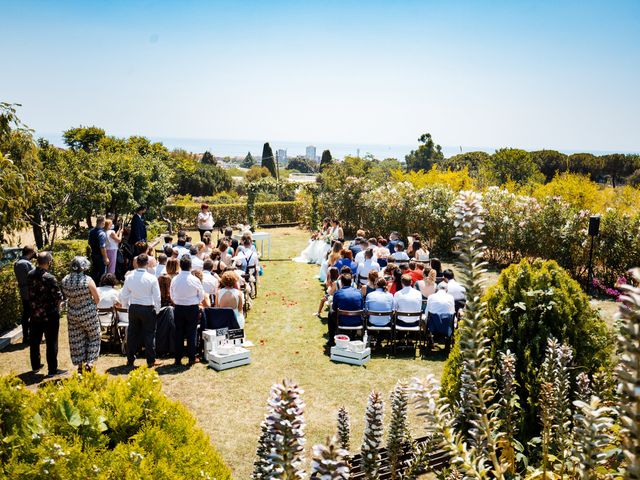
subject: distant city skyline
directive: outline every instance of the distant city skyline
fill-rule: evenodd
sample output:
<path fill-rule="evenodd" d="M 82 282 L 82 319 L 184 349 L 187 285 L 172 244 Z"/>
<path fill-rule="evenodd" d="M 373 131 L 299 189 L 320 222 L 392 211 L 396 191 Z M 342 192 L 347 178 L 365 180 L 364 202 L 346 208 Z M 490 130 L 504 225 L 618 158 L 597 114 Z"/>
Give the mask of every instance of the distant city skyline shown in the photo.
<path fill-rule="evenodd" d="M 470 145 L 532 149 L 551 148 L 566 151 L 640 151 L 640 91 L 640 0 L 517 0 L 400 0 L 393 2 L 374 0 L 311 1 L 149 0 L 96 2 L 27 0 L 18 1 L 0 0 L 4 40 L 0 46 L 6 71 L 0 77 L 0 100 L 24 104 L 18 115 L 40 134 L 60 135 L 63 130 L 81 125 L 96 125 L 117 136 L 141 135 L 168 139 L 247 139 L 255 140 L 284 139 L 317 146 L 319 151 L 332 144 L 362 145 L 362 155 L 371 144 L 416 146 L 418 136 L 428 131 L 441 146 Z"/>

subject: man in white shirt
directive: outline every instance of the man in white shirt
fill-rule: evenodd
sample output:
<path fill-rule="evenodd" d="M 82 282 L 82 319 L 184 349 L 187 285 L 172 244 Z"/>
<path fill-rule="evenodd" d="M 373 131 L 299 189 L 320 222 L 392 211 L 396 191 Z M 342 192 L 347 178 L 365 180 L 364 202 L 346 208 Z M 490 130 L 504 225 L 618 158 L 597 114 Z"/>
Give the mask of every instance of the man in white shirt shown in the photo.
<path fill-rule="evenodd" d="M 403 242 L 399 241 L 398 241 L 395 246 L 395 251 L 391 256 L 395 262 L 409 262 L 410 258 L 404 250 L 404 246 Z"/>
<path fill-rule="evenodd" d="M 443 271 L 442 275 L 446 284 L 447 293 L 451 295 L 455 301 L 462 301 L 466 300 L 466 290 L 464 286 L 463 286 L 455 280 L 453 271 L 451 269 L 447 269 Z"/>
<path fill-rule="evenodd" d="M 441 282 L 437 287 L 436 292 L 428 297 L 426 309 L 426 313 L 441 314 L 455 314 L 455 302 L 453 296 L 447 293 L 447 285 L 445 282 Z"/>
<path fill-rule="evenodd" d="M 198 252 L 198 251 L 197 247 L 193 246 L 191 246 L 189 250 L 189 254 L 191 259 L 192 265 L 192 270 L 203 270 L 203 260 L 201 259 L 197 256 Z"/>
<path fill-rule="evenodd" d="M 373 260 L 373 248 L 368 248 L 364 253 L 365 260 L 362 262 L 364 263 L 358 264 L 357 271 L 357 279 L 359 285 L 367 284 L 369 272 L 373 270 L 379 272 L 380 270 L 380 266 L 377 262 Z"/>
<path fill-rule="evenodd" d="M 128 307 L 128 315 L 129 325 L 127 329 L 127 339 L 128 347 L 127 366 L 133 366 L 141 343 L 144 342 L 147 363 L 150 368 L 158 364 L 155 358 L 155 345 L 156 315 L 160 309 L 161 303 L 160 290 L 157 278 L 146 270 L 148 263 L 148 255 L 140 254 L 135 258 L 136 270 L 126 277 L 123 287 L 120 293 L 120 302 L 124 308 Z"/>
<path fill-rule="evenodd" d="M 407 274 L 401 276 L 401 281 L 403 288 L 395 293 L 394 298 L 394 309 L 396 312 L 411 313 L 417 313 L 422 312 L 422 296 L 420 291 L 411 287 L 412 281 L 412 277 Z M 419 317 L 410 317 L 399 315 L 397 319 L 409 323 L 416 323 L 419 319 Z"/>
<path fill-rule="evenodd" d="M 203 289 L 206 295 L 213 299 L 217 291 L 219 285 L 219 281 L 213 273 L 213 262 L 209 257 L 204 261 L 203 268 L 203 279 L 202 281 Z"/>
<path fill-rule="evenodd" d="M 196 341 L 199 310 L 199 305 L 205 297 L 203 286 L 199 279 L 191 274 L 192 264 L 191 255 L 185 254 L 180 260 L 180 272 L 171 280 L 170 293 L 174 306 L 175 339 L 176 343 L 175 364 L 180 366 L 183 353 L 185 336 L 187 340 L 187 347 L 188 365 L 193 366 L 196 361 Z"/>

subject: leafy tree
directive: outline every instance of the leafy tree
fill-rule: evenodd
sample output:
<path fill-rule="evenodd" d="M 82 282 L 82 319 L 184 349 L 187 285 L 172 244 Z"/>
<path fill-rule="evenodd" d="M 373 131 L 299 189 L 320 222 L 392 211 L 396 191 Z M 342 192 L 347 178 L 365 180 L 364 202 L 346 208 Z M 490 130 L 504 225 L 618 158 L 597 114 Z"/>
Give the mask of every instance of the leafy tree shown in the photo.
<path fill-rule="evenodd" d="M 332 156 L 329 149 L 322 151 L 322 154 L 319 169 L 321 171 L 326 167 L 330 165 L 333 161 Z"/>
<path fill-rule="evenodd" d="M 271 174 L 267 168 L 257 165 L 253 165 L 247 172 L 245 176 L 246 182 L 254 182 L 259 180 L 263 178 L 267 178 L 271 177 Z"/>
<path fill-rule="evenodd" d="M 232 187 L 232 179 L 226 170 L 216 165 L 210 165 L 200 164 L 193 170 L 183 170 L 178 173 L 176 177 L 176 184 L 175 193 L 184 195 L 188 194 L 198 196 L 212 195 L 216 193 L 228 190 Z"/>
<path fill-rule="evenodd" d="M 65 144 L 75 151 L 82 149 L 86 152 L 94 152 L 98 150 L 99 143 L 105 136 L 105 131 L 102 129 L 94 126 L 90 127 L 84 127 L 82 126 L 69 129 L 62 133 Z"/>
<path fill-rule="evenodd" d="M 317 165 L 313 162 L 306 159 L 302 157 L 295 157 L 289 161 L 287 168 L 290 170 L 296 170 L 302 173 L 313 173 L 317 170 Z"/>
<path fill-rule="evenodd" d="M 490 168 L 497 181 L 501 184 L 505 183 L 511 180 L 522 185 L 530 180 L 536 180 L 540 173 L 538 168 L 531 155 L 527 152 L 520 149 L 504 148 L 496 151 L 490 158 Z"/>
<path fill-rule="evenodd" d="M 241 167 L 246 168 L 250 168 L 257 164 L 256 163 L 255 160 L 252 155 L 249 151 L 240 165 Z"/>
<path fill-rule="evenodd" d="M 567 172 L 569 169 L 569 165 L 568 156 L 555 150 L 541 150 L 530 152 L 531 157 L 538 167 L 541 172 L 545 177 L 547 181 L 551 180 L 558 173 Z"/>
<path fill-rule="evenodd" d="M 604 174 L 604 162 L 602 158 L 589 153 L 576 153 L 569 156 L 568 160 L 569 162 L 569 168 L 571 172 L 589 175 L 592 180 L 596 180 Z"/>
<path fill-rule="evenodd" d="M 216 159 L 215 158 L 209 151 L 205 151 L 202 157 L 201 162 L 204 164 L 212 165 L 216 165 L 217 163 Z"/>
<path fill-rule="evenodd" d="M 481 166 L 489 164 L 490 156 L 488 153 L 480 151 L 475 151 L 473 152 L 464 152 L 445 159 L 439 163 L 439 168 L 446 170 L 451 170 L 458 171 L 467 168 L 470 174 L 475 177 L 477 176 Z"/>
<path fill-rule="evenodd" d="M 263 149 L 262 155 L 261 166 L 267 168 L 273 177 L 277 179 L 277 174 L 274 156 L 271 148 L 268 142 L 264 144 Z"/>
<path fill-rule="evenodd" d="M 603 173 L 611 178 L 612 186 L 616 187 L 624 177 L 631 175 L 637 167 L 637 156 L 620 154 L 621 153 L 615 153 L 602 156 L 602 158 L 604 165 L 604 171 Z"/>
<path fill-rule="evenodd" d="M 418 149 L 405 156 L 407 166 L 407 170 L 423 170 L 428 171 L 436 163 L 444 159 L 441 146 L 434 143 L 430 133 L 426 133 L 421 135 L 418 140 L 421 144 Z"/>

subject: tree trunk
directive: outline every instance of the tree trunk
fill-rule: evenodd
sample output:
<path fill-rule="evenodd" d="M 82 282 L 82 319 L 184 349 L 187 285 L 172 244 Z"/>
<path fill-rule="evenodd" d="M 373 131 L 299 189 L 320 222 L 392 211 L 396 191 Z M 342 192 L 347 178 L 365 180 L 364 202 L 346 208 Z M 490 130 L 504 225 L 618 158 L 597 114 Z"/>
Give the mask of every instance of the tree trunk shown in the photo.
<path fill-rule="evenodd" d="M 85 219 L 86 219 L 87 226 L 89 229 L 93 228 L 92 221 L 91 212 L 87 212 L 86 215 Z"/>
<path fill-rule="evenodd" d="M 42 249 L 44 245 L 43 234 L 43 230 L 41 225 L 42 221 L 42 216 L 40 210 L 36 209 L 34 212 L 34 219 L 30 221 L 37 249 L 40 250 Z"/>

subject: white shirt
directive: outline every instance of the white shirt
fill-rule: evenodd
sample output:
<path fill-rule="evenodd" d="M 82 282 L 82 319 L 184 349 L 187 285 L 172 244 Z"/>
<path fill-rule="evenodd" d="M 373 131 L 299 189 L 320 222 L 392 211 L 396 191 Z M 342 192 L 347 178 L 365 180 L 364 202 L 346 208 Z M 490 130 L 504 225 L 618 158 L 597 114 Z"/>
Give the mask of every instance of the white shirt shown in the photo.
<path fill-rule="evenodd" d="M 166 264 L 164 265 L 158 263 L 155 268 L 155 272 L 154 273 L 156 277 L 157 278 L 161 276 L 162 274 L 166 272 Z"/>
<path fill-rule="evenodd" d="M 380 270 L 380 265 L 372 259 L 366 259 L 363 263 L 359 264 L 357 270 L 358 279 L 358 283 L 366 283 L 369 275 L 370 271 L 374 271 L 379 272 Z"/>
<path fill-rule="evenodd" d="M 433 294 L 429 296 L 427 302 L 426 311 L 430 313 L 441 314 L 448 313 L 455 314 L 455 302 L 453 296 L 448 293 L 443 289 L 439 289 Z"/>
<path fill-rule="evenodd" d="M 447 290 L 446 288 L 447 293 L 451 295 L 455 300 L 464 300 L 466 297 L 466 290 L 464 286 L 463 286 L 454 279 L 452 279 L 447 282 Z"/>
<path fill-rule="evenodd" d="M 235 262 L 236 266 L 244 271 L 249 267 L 257 267 L 258 263 L 258 253 L 254 250 L 245 249 L 235 257 L 236 261 Z"/>
<path fill-rule="evenodd" d="M 422 311 L 422 296 L 420 292 L 410 286 L 403 287 L 403 288 L 394 294 L 394 310 L 397 312 L 416 313 Z M 419 317 L 407 317 L 399 316 L 398 319 L 410 322 L 416 322 Z"/>
<path fill-rule="evenodd" d="M 204 298 L 205 294 L 202 284 L 198 278 L 192 275 L 190 271 L 181 271 L 171 280 L 170 292 L 171 298 L 174 304 L 184 306 L 199 305 Z"/>
<path fill-rule="evenodd" d="M 192 268 L 192 270 L 203 270 L 204 261 L 199 258 L 200 257 L 195 256 L 191 256 Z"/>
<path fill-rule="evenodd" d="M 211 212 L 206 212 L 206 213 L 202 211 L 198 213 L 198 228 L 204 230 L 209 230 L 213 229 L 214 223 L 213 218 Z"/>
<path fill-rule="evenodd" d="M 184 254 L 189 254 L 189 249 L 183 246 L 177 246 L 173 248 L 178 251 L 177 259 L 180 260 Z"/>
<path fill-rule="evenodd" d="M 111 286 L 102 286 L 97 288 L 100 300 L 96 308 L 109 308 L 113 307 L 115 303 L 119 302 L 119 290 L 118 290 Z"/>
<path fill-rule="evenodd" d="M 118 249 L 118 245 L 117 241 L 112 238 L 111 235 L 115 235 L 115 232 L 113 228 L 105 232 L 106 234 L 106 240 L 105 249 L 108 250 L 116 250 Z"/>
<path fill-rule="evenodd" d="M 208 271 L 203 271 L 203 279 L 202 283 L 205 294 L 210 296 L 215 294 L 219 286 L 219 282 L 217 278 Z"/>
<path fill-rule="evenodd" d="M 120 293 L 120 301 L 123 307 L 127 307 L 133 305 L 154 306 L 156 313 L 160 311 L 161 301 L 160 290 L 157 278 L 152 274 L 143 269 L 139 268 L 134 271 L 126 277 L 123 287 Z"/>
<path fill-rule="evenodd" d="M 404 261 L 408 262 L 410 259 L 406 252 L 404 251 L 400 251 L 398 252 L 394 252 L 391 256 L 394 260 L 399 261 Z"/>
<path fill-rule="evenodd" d="M 355 255 L 354 262 L 358 265 L 359 265 L 365 262 L 365 250 L 363 249 Z"/>

